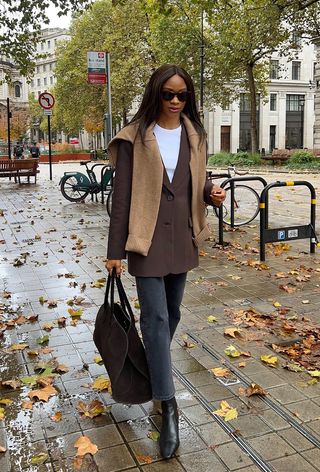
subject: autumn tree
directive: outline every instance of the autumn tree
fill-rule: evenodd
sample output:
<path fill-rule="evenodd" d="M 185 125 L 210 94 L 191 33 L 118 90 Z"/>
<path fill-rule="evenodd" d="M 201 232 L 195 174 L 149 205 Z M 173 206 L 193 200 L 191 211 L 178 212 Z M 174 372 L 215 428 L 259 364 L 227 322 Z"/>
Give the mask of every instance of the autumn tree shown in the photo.
<path fill-rule="evenodd" d="M 49 24 L 49 18 L 46 9 L 51 5 L 56 7 L 58 11 L 58 15 L 63 15 L 70 11 L 75 12 L 84 8 L 91 3 L 92 0 L 26 0 L 22 1 L 18 0 L 2 0 L 0 4 L 0 54 L 5 57 L 11 58 L 18 68 L 21 74 L 27 76 L 32 74 L 34 66 L 34 61 L 37 55 L 36 50 L 36 46 L 41 34 L 41 30 L 44 26 Z"/>
<path fill-rule="evenodd" d="M 87 52 L 94 50 L 109 51 L 111 58 L 112 109 L 114 122 L 126 121 L 128 113 L 134 100 L 142 91 L 153 64 L 153 59 L 148 42 L 148 19 L 140 1 L 136 0 L 112 4 L 111 0 L 98 0 L 91 7 L 72 23 L 70 31 L 71 37 L 70 41 L 64 43 L 59 47 L 56 74 L 57 79 L 55 93 L 60 106 L 56 111 L 64 129 L 79 129 L 83 127 L 92 129 L 94 123 L 97 130 L 102 128 L 104 114 L 107 110 L 107 95 L 105 86 L 87 84 Z"/>

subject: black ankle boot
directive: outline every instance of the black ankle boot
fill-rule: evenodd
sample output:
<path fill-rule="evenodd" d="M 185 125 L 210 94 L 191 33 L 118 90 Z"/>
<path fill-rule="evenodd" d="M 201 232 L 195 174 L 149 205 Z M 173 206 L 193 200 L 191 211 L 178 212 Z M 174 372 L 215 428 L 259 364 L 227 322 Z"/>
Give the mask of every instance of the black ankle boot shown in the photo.
<path fill-rule="evenodd" d="M 178 410 L 176 400 L 174 397 L 172 399 L 165 401 L 161 401 L 162 413 L 162 424 L 159 443 L 161 456 L 166 459 L 171 458 L 179 446 L 179 425 Z"/>

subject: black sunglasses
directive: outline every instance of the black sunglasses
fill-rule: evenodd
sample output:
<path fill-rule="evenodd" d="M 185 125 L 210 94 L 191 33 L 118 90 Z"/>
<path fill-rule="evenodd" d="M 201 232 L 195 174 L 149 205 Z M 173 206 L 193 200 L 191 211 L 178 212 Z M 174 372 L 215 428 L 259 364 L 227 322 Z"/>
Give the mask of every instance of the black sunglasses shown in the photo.
<path fill-rule="evenodd" d="M 188 91 L 184 91 L 177 93 L 172 92 L 167 90 L 163 90 L 161 93 L 161 97 L 166 101 L 171 101 L 176 96 L 180 102 L 186 102 L 189 96 L 189 92 Z"/>

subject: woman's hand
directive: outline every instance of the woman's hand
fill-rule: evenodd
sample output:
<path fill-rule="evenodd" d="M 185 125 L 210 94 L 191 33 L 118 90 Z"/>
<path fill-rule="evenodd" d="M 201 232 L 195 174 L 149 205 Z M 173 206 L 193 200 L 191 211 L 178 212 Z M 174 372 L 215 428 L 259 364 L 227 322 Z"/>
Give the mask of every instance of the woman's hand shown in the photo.
<path fill-rule="evenodd" d="M 107 259 L 105 266 L 109 273 L 110 274 L 112 274 L 113 269 L 115 269 L 117 277 L 118 276 L 120 276 L 122 272 L 122 267 L 121 260 L 115 260 L 109 259 L 108 261 Z"/>
<path fill-rule="evenodd" d="M 212 201 L 214 205 L 214 206 L 219 207 L 224 201 L 226 197 L 226 193 L 224 189 L 216 185 L 213 185 L 211 190 L 210 195 Z"/>

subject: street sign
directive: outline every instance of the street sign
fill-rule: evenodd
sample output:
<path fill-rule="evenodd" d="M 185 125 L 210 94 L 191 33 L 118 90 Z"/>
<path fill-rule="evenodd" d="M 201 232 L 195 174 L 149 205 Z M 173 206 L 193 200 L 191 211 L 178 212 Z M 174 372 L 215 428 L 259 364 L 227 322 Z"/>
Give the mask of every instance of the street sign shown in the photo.
<path fill-rule="evenodd" d="M 92 84 L 106 84 L 107 82 L 106 65 L 106 61 L 107 53 L 103 51 L 88 51 L 87 54 L 88 78 L 88 82 Z"/>
<path fill-rule="evenodd" d="M 46 110 L 48 109 L 44 109 L 43 114 L 46 115 L 51 116 L 53 112 L 52 113 L 52 109 Z"/>
<path fill-rule="evenodd" d="M 44 92 L 40 94 L 38 98 L 38 101 L 41 107 L 46 110 L 49 110 L 54 106 L 55 100 L 52 94 L 48 92 Z"/>

